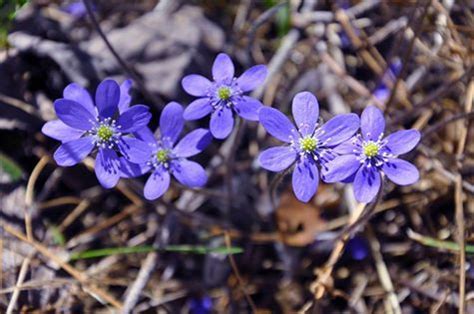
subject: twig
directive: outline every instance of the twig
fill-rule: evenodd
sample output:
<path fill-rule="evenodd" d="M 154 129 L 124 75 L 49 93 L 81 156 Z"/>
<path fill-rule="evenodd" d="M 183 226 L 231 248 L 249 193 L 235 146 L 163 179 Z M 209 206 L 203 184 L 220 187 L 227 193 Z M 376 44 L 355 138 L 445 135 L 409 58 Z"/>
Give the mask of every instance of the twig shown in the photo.
<path fill-rule="evenodd" d="M 28 241 L 33 241 L 34 237 L 33 236 L 32 226 L 31 215 L 30 211 L 34 201 L 34 187 L 37 180 L 41 172 L 47 164 L 49 160 L 49 156 L 43 156 L 37 164 L 33 170 L 28 181 L 26 190 L 25 195 L 25 203 L 26 207 L 24 210 L 24 219 L 26 232 Z M 21 286 L 26 276 L 31 259 L 31 256 L 24 259 L 21 267 L 13 294 L 7 309 L 7 314 L 13 313 L 16 303 L 20 293 L 20 289 L 17 287 Z M 1 226 L 5 228 L 7 226 Z"/>
<path fill-rule="evenodd" d="M 384 104 L 380 102 L 378 98 L 374 97 L 373 95 L 366 87 L 351 76 L 347 74 L 345 70 L 341 67 L 339 65 L 326 51 L 321 51 L 320 54 L 322 61 L 327 64 L 330 69 L 345 82 L 349 88 L 350 88 L 360 95 L 370 99 L 375 105 L 380 108 L 384 109 Z"/>
<path fill-rule="evenodd" d="M 234 273 L 239 283 L 240 288 L 251 308 L 253 313 L 257 313 L 257 309 L 255 304 L 250 296 L 246 291 L 244 284 L 244 282 L 241 276 L 234 258 L 232 254 L 228 254 L 229 261 L 230 263 Z M 224 237 L 227 249 L 231 248 L 231 240 L 227 230 L 224 234 Z"/>
<path fill-rule="evenodd" d="M 365 62 L 374 72 L 380 76 L 383 74 L 383 64 L 379 65 L 380 60 L 376 60 L 376 58 L 364 47 L 361 39 L 352 26 L 348 16 L 343 9 L 338 9 L 335 13 L 336 20 L 340 23 L 345 32 L 348 36 L 352 44 L 357 51 Z"/>
<path fill-rule="evenodd" d="M 343 252 L 346 242 L 349 238 L 349 233 L 345 232 L 336 243 L 334 248 L 329 258 L 326 263 L 321 270 L 318 270 L 318 277 L 316 281 L 311 285 L 311 291 L 313 292 L 316 299 L 320 299 L 324 294 L 329 284 L 329 280 L 335 265 L 339 259 Z M 349 222 L 349 226 L 355 224 L 362 215 L 365 208 L 365 204 L 359 204 L 356 209 L 351 215 Z"/>
<path fill-rule="evenodd" d="M 405 75 L 408 68 L 408 60 L 412 53 L 415 41 L 419 36 L 422 30 L 423 21 L 428 12 L 428 8 L 431 2 L 431 1 L 427 0 L 423 8 L 423 10 L 418 19 L 418 23 L 414 35 L 411 40 L 403 58 L 402 59 L 402 69 L 398 74 L 395 83 L 393 87 L 389 98 L 386 104 L 386 108 L 389 108 L 394 101 L 398 91 L 398 87 L 399 87 Z"/>
<path fill-rule="evenodd" d="M 66 205 L 78 205 L 81 201 L 81 199 L 77 197 L 70 196 L 66 196 L 64 197 L 60 197 L 50 200 L 39 203 L 37 207 L 40 211 L 41 210 L 48 208 Z"/>
<path fill-rule="evenodd" d="M 31 215 L 30 211 L 33 204 L 34 198 L 34 186 L 41 172 L 48 163 L 50 159 L 48 156 L 43 156 L 37 164 L 33 170 L 28 181 L 26 189 L 25 198 L 25 203 L 26 207 L 24 213 L 25 226 L 27 235 L 29 240 L 32 240 L 33 238 Z"/>
<path fill-rule="evenodd" d="M 452 90 L 452 87 L 460 82 L 464 81 L 466 79 L 471 78 L 472 74 L 474 71 L 474 67 L 470 67 L 464 72 L 457 76 L 449 82 L 443 84 L 427 96 L 422 99 L 418 104 L 414 104 L 412 112 L 408 115 L 402 112 L 392 121 L 394 125 L 399 124 L 403 125 L 405 120 L 410 119 L 415 116 L 427 106 L 433 102 L 437 102 L 437 100 L 442 98 L 445 94 Z"/>
<path fill-rule="evenodd" d="M 0 94 L 0 101 L 6 104 L 21 110 L 28 114 L 29 114 L 37 118 L 41 118 L 37 111 L 36 111 L 34 107 L 27 103 L 18 99 L 10 97 L 6 95 L 2 94 Z"/>
<path fill-rule="evenodd" d="M 279 48 L 272 58 L 268 64 L 268 75 L 266 80 L 264 84 L 257 89 L 252 92 L 252 96 L 257 98 L 261 98 L 264 92 L 265 87 L 270 83 L 272 79 L 275 75 L 281 68 L 284 64 L 288 57 L 292 49 L 297 42 L 300 37 L 300 32 L 296 29 L 291 29 L 285 36 L 282 40 Z"/>
<path fill-rule="evenodd" d="M 260 15 L 255 21 L 252 25 L 249 31 L 247 36 L 248 40 L 248 43 L 246 51 L 247 57 L 247 64 L 255 63 L 252 54 L 252 50 L 258 28 L 268 21 L 271 18 L 285 5 L 289 5 L 287 1 L 283 1 L 267 10 Z"/>
<path fill-rule="evenodd" d="M 395 293 L 394 288 L 389 272 L 385 263 L 382 256 L 380 248 L 380 243 L 377 239 L 370 225 L 367 230 L 368 237 L 373 257 L 375 261 L 375 265 L 381 283 L 388 295 L 388 299 L 394 314 L 400 314 L 402 313 L 399 302 Z"/>
<path fill-rule="evenodd" d="M 69 248 L 73 247 L 80 243 L 89 239 L 95 234 L 101 231 L 114 225 L 120 221 L 140 210 L 142 208 L 134 205 L 128 205 L 125 209 L 113 216 L 107 219 L 96 225 L 95 225 L 69 240 L 67 246 Z"/>
<path fill-rule="evenodd" d="M 158 107 L 163 107 L 164 103 L 161 99 L 149 92 L 145 86 L 140 76 L 137 75 L 135 70 L 124 61 L 120 56 L 115 49 L 111 44 L 107 38 L 95 16 L 93 10 L 92 5 L 90 0 L 82 0 L 85 6 L 88 14 L 96 30 L 106 45 L 107 47 L 119 64 L 127 73 L 138 85 L 140 89 L 144 96 L 153 101 Z"/>
<path fill-rule="evenodd" d="M 270 199 L 272 204 L 273 210 L 276 210 L 277 206 L 277 202 L 276 201 L 277 197 L 276 194 L 278 186 L 283 179 L 293 168 L 294 163 L 293 163 L 285 170 L 284 171 L 277 174 L 270 183 L 269 187 L 270 195 Z"/>
<path fill-rule="evenodd" d="M 141 267 L 137 277 L 128 291 L 126 296 L 124 302 L 122 313 L 131 313 L 138 301 L 140 294 L 144 288 L 156 266 L 158 255 L 156 252 L 153 252 L 148 254 L 146 258 Z"/>
<path fill-rule="evenodd" d="M 236 133 L 233 139 L 231 146 L 230 146 L 228 155 L 226 156 L 226 160 L 225 165 L 226 163 L 225 179 L 227 190 L 226 201 L 227 199 L 227 214 L 231 209 L 233 198 L 233 182 L 232 180 L 235 161 L 235 154 L 244 134 L 246 126 L 246 122 L 242 119 L 237 119 L 238 127 L 237 125 Z"/>
<path fill-rule="evenodd" d="M 375 201 L 367 205 L 360 203 L 351 214 L 349 222 L 347 226 L 337 241 L 333 250 L 329 258 L 323 267 L 315 271 L 318 276 L 315 282 L 312 283 L 310 288 L 314 295 L 315 299 L 321 299 L 329 286 L 329 281 L 333 270 L 344 250 L 346 242 L 350 238 L 352 231 L 358 226 L 360 221 L 364 220 L 363 217 L 370 217 L 370 215 L 377 205 L 383 193 L 383 179 L 382 184 L 378 193 Z M 363 215 L 365 210 L 368 214 Z"/>
<path fill-rule="evenodd" d="M 456 182 L 456 175 L 449 171 L 445 169 L 443 165 L 439 160 L 435 159 L 433 161 L 433 165 L 434 169 L 444 176 L 452 182 Z M 470 183 L 465 180 L 462 180 L 462 186 L 465 190 L 470 192 L 470 193 L 474 194 L 474 185 Z"/>
<path fill-rule="evenodd" d="M 464 152 L 467 137 L 469 128 L 469 120 L 465 121 L 467 122 L 461 124 L 459 139 L 459 144 L 457 148 L 457 154 L 458 158 L 461 158 Z M 472 109 L 474 96 L 474 80 L 471 80 L 471 81 L 468 86 L 466 94 L 465 102 L 464 106 L 465 110 L 464 110 L 466 114 L 472 113 Z"/>
<path fill-rule="evenodd" d="M 34 240 L 28 239 L 26 235 L 7 224 L 3 223 L 3 228 L 6 232 L 12 235 L 22 241 L 31 245 L 40 253 L 44 256 L 52 261 L 67 272 L 73 277 L 77 280 L 89 291 L 91 295 L 107 302 L 114 306 L 117 309 L 121 309 L 122 305 L 121 302 L 118 301 L 112 296 L 105 291 L 95 286 L 88 283 L 88 278 L 81 272 L 77 270 L 72 266 L 66 262 L 60 257 L 55 253 L 51 252 L 48 248 L 39 243 Z"/>
<path fill-rule="evenodd" d="M 455 216 L 457 231 L 457 239 L 460 249 L 459 260 L 460 258 L 459 295 L 459 314 L 463 314 L 465 310 L 466 294 L 466 266 L 465 235 L 465 225 L 463 207 L 463 200 L 462 177 L 459 173 L 456 177 L 455 186 Z M 472 110 L 472 105 L 474 90 L 474 79 L 468 86 L 465 105 L 465 111 L 468 112 Z M 460 135 L 457 154 L 459 160 L 464 152 L 464 151 L 468 130 L 466 126 L 465 131 L 459 133 Z"/>
<path fill-rule="evenodd" d="M 429 138 L 432 134 L 436 133 L 440 129 L 444 127 L 448 124 L 454 122 L 458 120 L 464 119 L 469 120 L 474 118 L 474 111 L 470 111 L 472 112 L 461 113 L 457 114 L 445 119 L 445 120 L 439 122 L 426 129 L 422 134 L 422 141 L 424 141 Z"/>
<path fill-rule="evenodd" d="M 30 264 L 31 259 L 30 257 L 26 257 L 23 261 L 18 277 L 16 285 L 15 285 L 13 293 L 8 306 L 7 309 L 6 314 L 10 314 L 14 311 L 18 297 L 19 297 L 21 289 L 20 288 L 26 276 L 29 264 Z"/>
<path fill-rule="evenodd" d="M 61 223 L 58 228 L 59 231 L 62 232 L 76 219 L 83 213 L 85 209 L 89 207 L 90 203 L 87 199 L 83 199 L 68 215 Z"/>

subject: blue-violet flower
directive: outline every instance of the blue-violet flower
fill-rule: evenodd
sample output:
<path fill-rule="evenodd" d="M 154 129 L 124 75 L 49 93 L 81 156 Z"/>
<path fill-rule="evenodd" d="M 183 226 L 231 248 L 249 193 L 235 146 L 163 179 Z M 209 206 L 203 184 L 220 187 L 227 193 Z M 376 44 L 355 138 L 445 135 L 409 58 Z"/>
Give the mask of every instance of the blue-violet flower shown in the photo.
<path fill-rule="evenodd" d="M 114 80 L 105 80 L 98 86 L 95 97 L 95 105 L 89 93 L 83 88 L 77 84 L 73 83 L 67 86 L 63 93 L 63 98 L 54 101 L 54 108 L 59 119 L 47 122 L 42 128 L 42 132 L 46 135 L 62 142 L 61 146 L 54 152 L 54 158 L 59 166 L 72 166 L 80 162 L 96 148 L 98 149 L 95 166 L 96 176 L 103 187 L 110 188 L 116 185 L 120 177 L 118 153 L 131 162 L 139 163 L 149 159 L 149 148 L 140 140 L 129 135 L 147 125 L 151 117 L 147 106 L 137 105 L 129 108 L 130 98 L 129 92 L 131 81 L 125 81 L 120 87 Z"/>
<path fill-rule="evenodd" d="M 287 145 L 270 148 L 262 152 L 259 157 L 259 161 L 262 167 L 268 170 L 276 172 L 283 171 L 296 162 L 296 166 L 293 172 L 292 179 L 293 190 L 297 198 L 303 202 L 308 202 L 317 190 L 319 182 L 319 166 L 324 168 L 326 163 L 334 158 L 333 148 L 339 144 L 351 138 L 357 131 L 359 127 L 359 117 L 355 114 L 345 114 L 336 116 L 323 125 L 318 124 L 319 114 L 319 107 L 316 97 L 308 92 L 300 92 L 294 98 L 292 104 L 292 111 L 296 126 L 281 112 L 272 108 L 262 107 L 259 116 L 260 122 L 269 133 Z"/>
<path fill-rule="evenodd" d="M 252 67 L 246 71 L 238 78 L 234 78 L 234 66 L 229 56 L 221 52 L 216 58 L 213 64 L 212 70 L 213 82 L 202 76 L 194 74 L 184 77 L 182 81 L 182 86 L 187 93 L 193 96 L 200 97 L 187 106 L 184 112 L 184 120 L 197 120 L 211 113 L 210 124 L 210 130 L 213 136 L 218 139 L 224 139 L 230 134 L 234 126 L 233 111 L 246 120 L 254 121 L 258 121 L 258 111 L 262 105 L 258 100 L 245 95 L 245 93 L 255 89 L 263 83 L 267 75 L 267 68 L 263 65 L 257 65 Z"/>
<path fill-rule="evenodd" d="M 121 161 L 122 177 L 136 177 L 151 171 L 151 174 L 146 182 L 144 189 L 144 196 L 149 200 L 153 200 L 158 198 L 164 194 L 169 187 L 170 183 L 170 173 L 182 184 L 189 187 L 203 187 L 208 179 L 205 171 L 201 165 L 193 161 L 188 160 L 187 158 L 198 154 L 208 146 L 212 139 L 209 130 L 201 128 L 195 130 L 186 135 L 176 144 L 176 142 L 184 126 L 183 111 L 183 107 L 174 101 L 165 106 L 162 112 L 159 123 L 160 136 L 156 140 L 153 134 L 148 128 L 144 128 L 136 132 L 137 137 L 141 138 L 151 149 L 146 162 L 139 165 L 133 164 L 122 158 Z"/>
<path fill-rule="evenodd" d="M 355 197 L 359 202 L 366 203 L 370 202 L 376 197 L 381 185 L 381 173 L 385 174 L 391 181 L 399 185 L 407 185 L 415 183 L 419 178 L 419 172 L 413 164 L 398 158 L 398 155 L 404 154 L 412 150 L 418 143 L 420 139 L 420 133 L 414 129 L 396 131 L 384 139 L 385 121 L 382 112 L 374 106 L 367 106 L 361 116 L 361 133 L 334 149 L 340 155 L 329 163 L 323 173 L 323 180 L 330 183 L 340 181 L 353 182 Z"/>

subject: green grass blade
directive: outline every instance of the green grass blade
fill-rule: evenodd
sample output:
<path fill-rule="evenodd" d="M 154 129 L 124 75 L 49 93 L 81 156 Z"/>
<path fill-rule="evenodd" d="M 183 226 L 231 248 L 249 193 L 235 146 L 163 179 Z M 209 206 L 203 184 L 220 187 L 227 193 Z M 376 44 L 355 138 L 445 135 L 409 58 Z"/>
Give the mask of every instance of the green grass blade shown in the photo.
<path fill-rule="evenodd" d="M 23 172 L 21 168 L 17 163 L 7 156 L 1 153 L 0 154 L 0 175 L 3 173 L 7 173 L 9 182 L 16 182 L 21 179 Z"/>
<path fill-rule="evenodd" d="M 171 252 L 191 253 L 198 254 L 207 254 L 211 253 L 224 254 L 238 254 L 243 252 L 243 249 L 239 247 L 218 247 L 214 248 L 203 246 L 181 245 L 170 245 L 163 248 L 164 251 Z"/>
<path fill-rule="evenodd" d="M 70 260 L 74 260 L 87 259 L 108 256 L 121 254 L 125 254 L 146 253 L 156 251 L 172 252 L 192 254 L 207 254 L 211 253 L 222 254 L 238 254 L 243 252 L 243 249 L 239 247 L 222 247 L 212 248 L 204 246 L 182 245 L 171 245 L 163 248 L 155 248 L 152 246 L 121 247 L 113 248 L 108 248 L 78 252 L 71 254 Z"/>
<path fill-rule="evenodd" d="M 413 231 L 409 229 L 408 236 L 412 239 L 423 245 L 430 247 L 434 247 L 442 250 L 446 250 L 451 252 L 455 252 L 455 253 L 460 251 L 460 246 L 456 242 L 439 240 L 431 237 L 424 236 Z M 465 252 L 469 254 L 474 254 L 474 245 L 470 245 L 466 244 L 465 248 Z"/>

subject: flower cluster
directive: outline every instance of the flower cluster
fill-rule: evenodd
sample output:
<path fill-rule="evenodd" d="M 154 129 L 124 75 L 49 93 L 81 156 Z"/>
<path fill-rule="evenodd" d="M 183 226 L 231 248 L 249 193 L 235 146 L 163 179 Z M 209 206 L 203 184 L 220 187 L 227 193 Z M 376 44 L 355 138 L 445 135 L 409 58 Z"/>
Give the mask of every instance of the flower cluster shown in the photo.
<path fill-rule="evenodd" d="M 324 182 L 353 182 L 356 200 L 367 203 L 374 199 L 381 186 L 382 174 L 398 185 L 412 184 L 417 181 L 419 176 L 418 170 L 410 163 L 397 157 L 413 149 L 421 139 L 417 130 L 398 131 L 384 138 L 385 121 L 381 111 L 373 106 L 368 106 L 359 117 L 353 113 L 338 115 L 323 124 L 319 116 L 319 106 L 316 97 L 308 92 L 297 93 L 292 102 L 293 123 L 281 112 L 276 109 L 264 106 L 257 100 L 245 94 L 264 84 L 268 69 L 263 65 L 253 66 L 237 78 L 231 58 L 222 52 L 215 60 L 212 69 L 213 81 L 195 74 L 184 77 L 181 84 L 189 95 L 199 97 L 184 108 L 176 102 L 167 103 L 161 114 L 157 136 L 147 127 L 152 115 L 147 106 L 141 105 L 130 106 L 130 79 L 119 85 L 114 80 L 105 80 L 98 86 L 94 101 L 86 90 L 74 83 L 66 86 L 62 98 L 55 101 L 54 106 L 58 119 L 46 123 L 43 127 L 43 133 L 62 142 L 54 154 L 54 158 L 59 166 L 73 166 L 96 151 L 95 173 L 101 185 L 106 188 L 113 188 L 121 177 L 131 178 L 150 173 L 144 187 L 144 197 L 150 200 L 157 199 L 166 192 L 173 176 L 181 185 L 193 188 L 205 186 L 208 176 L 201 165 L 189 159 L 203 151 L 214 138 L 223 139 L 229 136 L 234 126 L 234 112 L 242 118 L 251 121 L 259 121 L 267 132 L 285 144 L 264 150 L 259 157 L 260 166 L 275 173 L 293 168 L 292 184 L 295 195 L 300 201 L 308 202 L 317 192 L 320 177 Z M 209 129 L 200 128 L 193 130 L 178 141 L 186 120 L 196 120 L 211 114 Z"/>
<path fill-rule="evenodd" d="M 359 118 L 354 114 L 338 115 L 322 125 L 318 122 L 319 118 L 319 107 L 315 96 L 308 92 L 300 92 L 294 98 L 292 104 L 292 112 L 296 126 L 282 113 L 276 109 L 265 107 L 260 110 L 260 122 L 269 133 L 286 144 L 282 146 L 270 148 L 262 152 L 259 159 L 263 168 L 272 171 L 283 171 L 296 162 L 292 177 L 292 185 L 296 197 L 303 202 L 308 202 L 317 190 L 319 179 L 319 168 L 335 157 L 334 148 L 338 145 L 352 137 L 359 128 Z"/>

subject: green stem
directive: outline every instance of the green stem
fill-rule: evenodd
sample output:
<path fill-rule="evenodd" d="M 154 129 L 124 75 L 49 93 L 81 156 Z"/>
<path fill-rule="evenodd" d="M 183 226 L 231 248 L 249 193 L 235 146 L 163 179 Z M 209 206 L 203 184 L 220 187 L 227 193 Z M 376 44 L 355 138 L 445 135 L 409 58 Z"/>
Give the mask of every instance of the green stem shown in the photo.
<path fill-rule="evenodd" d="M 460 252 L 460 247 L 456 242 L 439 240 L 431 237 L 424 236 L 413 231 L 409 229 L 408 236 L 412 239 L 422 244 L 423 245 L 453 252 Z M 465 252 L 469 254 L 474 254 L 474 245 L 465 245 Z"/>
<path fill-rule="evenodd" d="M 152 246 L 121 247 L 92 250 L 72 253 L 70 257 L 70 260 L 88 259 L 93 258 L 113 255 L 122 254 L 149 253 L 150 252 L 174 252 L 196 254 L 207 254 L 211 253 L 220 254 L 238 254 L 243 252 L 243 249 L 239 247 L 220 247 L 212 248 L 204 246 L 182 245 L 170 245 L 163 248 L 156 248 Z"/>

